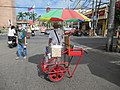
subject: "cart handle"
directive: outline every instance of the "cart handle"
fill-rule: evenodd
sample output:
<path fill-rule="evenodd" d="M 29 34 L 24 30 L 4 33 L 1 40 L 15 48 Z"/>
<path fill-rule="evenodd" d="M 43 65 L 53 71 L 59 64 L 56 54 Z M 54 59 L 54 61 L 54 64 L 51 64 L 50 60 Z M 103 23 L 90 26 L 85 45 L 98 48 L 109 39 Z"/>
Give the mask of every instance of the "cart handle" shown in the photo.
<path fill-rule="evenodd" d="M 68 44 L 64 42 L 63 41 L 63 45 L 67 45 L 68 47 Z"/>
<path fill-rule="evenodd" d="M 72 47 L 74 48 L 70 48 L 70 50 L 77 50 L 85 52 L 87 55 L 88 53 L 88 52 L 82 48 L 76 48 Z M 63 43 L 63 44 L 68 46 L 68 44 L 64 42 Z M 67 52 L 69 50 L 64 51 Z"/>
<path fill-rule="evenodd" d="M 85 50 L 83 51 L 87 54 L 89 53 Z"/>
<path fill-rule="evenodd" d="M 73 50 L 77 51 L 81 51 L 86 53 L 87 55 L 88 53 L 88 52 L 82 48 L 70 48 L 70 51 L 74 51 Z"/>

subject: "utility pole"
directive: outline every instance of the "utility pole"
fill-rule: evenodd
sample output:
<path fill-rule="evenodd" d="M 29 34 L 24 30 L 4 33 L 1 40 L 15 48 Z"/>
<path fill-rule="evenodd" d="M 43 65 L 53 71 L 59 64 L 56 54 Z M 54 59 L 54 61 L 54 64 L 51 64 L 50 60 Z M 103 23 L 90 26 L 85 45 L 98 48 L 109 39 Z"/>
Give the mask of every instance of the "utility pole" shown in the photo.
<path fill-rule="evenodd" d="M 97 17 L 98 12 L 97 14 L 98 7 L 97 2 L 98 4 L 98 0 L 96 0 L 95 11 L 95 15 L 93 16 L 95 16 L 94 20 L 95 18 L 94 23 L 94 35 L 96 35 L 97 28 L 97 24 L 95 23 L 99 23 L 97 21 L 98 18 Z"/>
<path fill-rule="evenodd" d="M 92 0 L 92 13 L 91 26 L 92 32 L 91 33 L 95 32 L 94 31 L 94 0 Z"/>
<path fill-rule="evenodd" d="M 96 0 L 96 6 L 95 15 L 96 19 L 95 22 L 95 31 L 97 35 L 98 33 L 98 17 L 99 19 L 98 15 L 99 17 L 99 11 L 101 3 L 101 0 L 100 0 L 98 5 L 97 6 L 98 0 Z"/>
<path fill-rule="evenodd" d="M 70 9 L 70 0 L 68 0 L 68 9 Z"/>
<path fill-rule="evenodd" d="M 108 25 L 107 38 L 107 42 L 106 46 L 107 50 L 106 48 L 107 51 L 112 51 L 113 43 L 113 38 L 114 28 L 114 24 L 115 10 L 115 4 L 116 0 L 110 0 L 110 4 L 108 16 Z"/>

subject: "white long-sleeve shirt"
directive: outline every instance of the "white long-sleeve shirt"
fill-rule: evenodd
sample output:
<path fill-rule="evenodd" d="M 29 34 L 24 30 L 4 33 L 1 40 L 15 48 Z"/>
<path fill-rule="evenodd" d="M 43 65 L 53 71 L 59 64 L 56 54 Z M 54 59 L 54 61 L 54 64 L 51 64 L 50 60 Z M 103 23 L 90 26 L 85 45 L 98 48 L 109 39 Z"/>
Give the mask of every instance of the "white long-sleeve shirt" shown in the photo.
<path fill-rule="evenodd" d="M 15 32 L 16 34 L 15 29 L 13 29 L 9 28 L 8 32 L 8 36 L 14 36 Z"/>

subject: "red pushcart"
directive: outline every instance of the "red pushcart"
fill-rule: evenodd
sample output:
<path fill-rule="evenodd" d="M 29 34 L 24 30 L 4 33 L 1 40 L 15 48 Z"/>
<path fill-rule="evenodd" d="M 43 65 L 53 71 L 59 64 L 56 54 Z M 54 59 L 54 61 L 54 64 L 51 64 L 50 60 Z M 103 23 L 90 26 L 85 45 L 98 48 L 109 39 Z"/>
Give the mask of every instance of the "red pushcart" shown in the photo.
<path fill-rule="evenodd" d="M 64 78 L 66 71 L 71 79 L 72 75 L 73 76 L 75 71 L 78 66 L 78 65 L 80 62 L 82 58 L 84 50 L 81 48 L 70 48 L 70 35 L 67 35 L 65 38 L 66 48 L 60 53 L 63 55 L 67 55 L 72 58 L 70 58 L 70 59 L 66 61 L 67 60 L 61 61 L 63 60 L 59 60 L 59 57 L 53 57 L 48 60 L 49 61 L 44 62 L 45 57 L 44 59 L 43 57 L 43 63 L 41 63 L 42 71 L 47 74 L 48 74 L 50 80 L 54 82 L 62 80 Z M 73 56 L 79 56 L 79 58 L 75 66 L 74 67 L 73 71 L 71 73 L 70 68 L 70 64 L 73 59 L 72 60 Z"/>

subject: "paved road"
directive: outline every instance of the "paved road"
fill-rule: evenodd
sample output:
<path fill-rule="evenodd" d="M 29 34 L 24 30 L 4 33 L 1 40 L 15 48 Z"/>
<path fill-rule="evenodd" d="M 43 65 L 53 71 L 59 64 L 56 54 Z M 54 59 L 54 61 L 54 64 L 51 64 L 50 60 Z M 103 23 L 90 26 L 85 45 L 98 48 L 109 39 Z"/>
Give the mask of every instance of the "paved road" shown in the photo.
<path fill-rule="evenodd" d="M 98 49 L 102 49 L 99 47 L 101 47 L 105 46 L 107 42 L 107 38 L 105 37 L 99 36 L 95 37 L 97 36 L 93 37 L 87 37 L 83 36 L 81 37 L 77 37 L 71 38 L 71 40 L 79 44 L 81 44 L 87 46 L 91 48 Z M 114 38 L 113 41 L 113 45 L 116 45 L 117 40 L 116 42 L 116 40 L 118 39 Z"/>
<path fill-rule="evenodd" d="M 47 40 L 48 36 L 47 36 L 40 34 L 28 40 L 28 59 L 23 61 L 15 60 L 16 54 L 16 48 L 10 49 L 7 46 L 7 37 L 5 36 L 0 37 L 0 90 L 120 90 L 120 78 L 119 80 L 120 74 L 120 55 L 115 53 L 107 53 L 103 51 L 98 50 L 89 48 L 90 47 L 81 46 L 84 47 L 86 49 L 88 49 L 88 54 L 84 54 L 83 58 L 76 71 L 74 77 L 70 79 L 66 76 L 63 80 L 57 83 L 55 83 L 51 82 L 44 78 L 44 77 L 41 72 L 38 72 L 39 62 L 40 64 L 40 58 L 43 57 L 44 49 L 45 45 L 47 45 Z M 72 62 L 71 69 L 72 69 L 77 59 L 78 58 L 74 58 L 74 61 Z M 72 38 L 75 41 L 80 39 Z M 78 45 L 80 44 L 77 42 L 73 42 Z M 81 39 L 84 41 L 85 39 L 86 38 Z"/>

